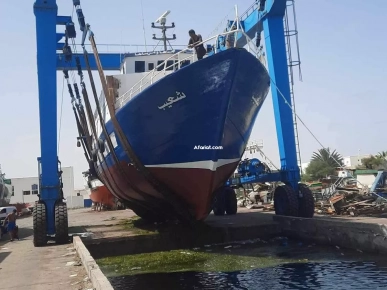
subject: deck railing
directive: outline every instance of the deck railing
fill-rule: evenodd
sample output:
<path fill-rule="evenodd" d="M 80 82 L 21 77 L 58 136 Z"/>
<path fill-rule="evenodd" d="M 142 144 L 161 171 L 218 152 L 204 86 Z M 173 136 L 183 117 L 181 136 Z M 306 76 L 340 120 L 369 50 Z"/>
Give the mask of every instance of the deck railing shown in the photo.
<path fill-rule="evenodd" d="M 116 108 L 120 108 L 128 101 L 144 89 L 160 78 L 155 78 L 161 74 L 165 75 L 171 71 L 180 69 L 185 63 L 189 59 L 191 64 L 197 60 L 195 52 L 190 48 L 186 48 L 169 57 L 142 78 L 120 97 L 116 101 Z M 233 33 L 235 36 L 242 34 L 247 40 L 246 49 L 253 54 L 266 66 L 262 49 L 256 47 L 252 40 L 244 31 L 239 22 L 239 17 L 236 18 L 230 27 L 235 25 L 236 29 L 231 30 L 227 32 L 221 33 L 207 39 L 197 44 L 198 45 L 205 44 L 212 41 L 216 42 L 211 46 L 214 52 L 217 53 L 219 49 L 219 39 Z M 237 37 L 235 37 L 234 46 L 235 48 L 237 41 Z M 172 64 L 168 65 L 167 64 L 172 60 Z M 236 9 L 236 16 L 237 14 L 237 7 Z"/>
<path fill-rule="evenodd" d="M 256 0 L 252 5 L 245 10 L 245 11 L 240 17 L 241 20 L 244 20 L 252 13 L 258 8 L 259 4 L 258 0 L 257 2 Z"/>
<path fill-rule="evenodd" d="M 105 53 L 120 54 L 123 56 L 127 54 L 144 53 L 154 53 L 158 46 L 156 45 L 133 44 L 112 44 L 98 43 L 98 50 L 100 54 Z M 83 51 L 83 46 L 84 46 L 92 51 L 92 45 L 87 43 L 82 44 L 73 44 L 72 48 L 74 52 L 79 52 Z M 177 45 L 175 44 L 171 50 L 176 49 L 182 49 L 187 46 L 181 44 Z"/>

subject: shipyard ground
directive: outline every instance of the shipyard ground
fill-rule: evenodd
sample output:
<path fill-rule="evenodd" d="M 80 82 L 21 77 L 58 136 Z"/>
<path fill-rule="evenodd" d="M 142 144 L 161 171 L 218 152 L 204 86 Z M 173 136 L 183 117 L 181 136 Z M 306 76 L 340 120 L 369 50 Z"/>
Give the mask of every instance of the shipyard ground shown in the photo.
<path fill-rule="evenodd" d="M 61 245 L 49 244 L 45 247 L 39 248 L 34 248 L 32 240 L 33 236 L 32 221 L 32 217 L 26 217 L 17 221 L 19 228 L 19 233 L 20 241 L 9 242 L 9 235 L 4 235 L 0 241 L 0 289 L 37 290 L 66 290 L 73 289 L 80 290 L 93 289 L 92 284 L 72 244 Z M 73 220 L 78 214 L 72 215 L 70 210 L 69 218 L 71 222 L 77 222 Z"/>
<path fill-rule="evenodd" d="M 368 217 L 330 217 L 317 215 L 312 219 L 305 219 L 275 216 L 272 212 L 264 212 L 242 208 L 238 208 L 238 214 L 233 216 L 223 216 L 217 217 L 212 215 L 206 220 L 206 224 L 194 230 L 185 229 L 177 225 L 151 225 L 143 223 L 131 210 L 97 212 L 87 209 L 69 210 L 70 231 L 82 238 L 74 238 L 74 246 L 70 243 L 58 246 L 54 244 L 41 248 L 34 248 L 32 242 L 32 221 L 30 217 L 18 221 L 22 241 L 11 242 L 5 241 L 6 237 L 0 242 L 0 272 L 1 278 L 0 289 L 51 289 L 55 287 L 59 289 L 93 289 L 89 281 L 84 281 L 87 275 L 91 276 L 95 289 L 109 289 L 109 287 L 95 285 L 107 282 L 92 258 L 183 248 L 189 248 L 202 245 L 260 238 L 265 239 L 275 236 L 284 236 L 301 240 L 308 240 L 317 244 L 329 245 L 361 251 L 387 254 L 387 217 L 374 218 Z M 88 273 L 80 266 L 79 259 L 74 252 L 75 247 L 87 268 Z"/>
<path fill-rule="evenodd" d="M 206 225 L 192 230 L 175 225 L 161 226 L 144 224 L 130 210 L 110 212 L 96 212 L 88 210 L 77 211 L 78 219 L 86 226 L 80 226 L 76 231 L 87 233 L 82 240 L 91 253 L 93 257 L 100 258 L 104 256 L 109 256 L 194 247 L 206 244 L 223 243 L 252 239 L 268 239 L 275 236 L 285 236 L 296 239 L 309 241 L 317 244 L 337 246 L 361 251 L 387 254 L 387 217 L 353 217 L 316 215 L 313 219 L 298 218 L 275 216 L 273 212 L 265 212 L 243 208 L 238 208 L 238 214 L 233 216 L 215 216 L 211 214 L 206 221 Z"/>

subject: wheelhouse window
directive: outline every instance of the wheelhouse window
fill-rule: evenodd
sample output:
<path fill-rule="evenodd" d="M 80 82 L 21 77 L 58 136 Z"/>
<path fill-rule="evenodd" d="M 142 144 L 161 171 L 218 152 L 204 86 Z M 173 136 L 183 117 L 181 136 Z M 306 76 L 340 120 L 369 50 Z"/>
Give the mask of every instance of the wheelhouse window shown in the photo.
<path fill-rule="evenodd" d="M 138 73 L 145 72 L 145 61 L 135 61 L 135 73 Z"/>
<path fill-rule="evenodd" d="M 157 66 L 159 66 L 157 69 L 157 71 L 162 71 L 164 69 L 164 65 L 160 65 L 164 63 L 164 61 L 162 60 L 157 62 Z"/>
<path fill-rule="evenodd" d="M 112 141 L 113 148 L 116 148 L 118 146 L 117 141 L 115 135 L 115 134 L 113 131 L 110 135 L 111 143 Z"/>
<path fill-rule="evenodd" d="M 154 63 L 148 63 L 148 70 L 150 70 L 150 71 L 154 69 Z"/>
<path fill-rule="evenodd" d="M 105 149 L 103 153 L 104 157 L 108 157 L 107 156 L 110 152 L 109 146 L 107 141 L 105 139 Z M 113 132 L 112 134 L 114 134 Z"/>
<path fill-rule="evenodd" d="M 182 60 L 181 67 L 181 68 L 190 64 L 190 60 L 184 60 L 183 62 Z"/>
<path fill-rule="evenodd" d="M 174 60 L 168 60 L 167 63 L 166 68 L 167 66 L 166 70 L 170 71 L 174 69 Z"/>

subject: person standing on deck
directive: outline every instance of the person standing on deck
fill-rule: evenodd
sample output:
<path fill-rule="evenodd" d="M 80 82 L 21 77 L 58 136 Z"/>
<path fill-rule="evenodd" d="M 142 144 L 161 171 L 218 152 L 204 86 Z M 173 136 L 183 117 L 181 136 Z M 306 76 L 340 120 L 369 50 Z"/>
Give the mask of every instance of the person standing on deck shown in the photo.
<path fill-rule="evenodd" d="M 207 52 L 202 42 L 203 42 L 202 37 L 200 34 L 196 35 L 195 31 L 191 29 L 190 31 L 189 29 L 189 34 L 190 38 L 188 46 L 189 48 L 193 48 L 194 46 L 197 56 L 198 60 L 203 59 L 204 56 Z M 199 44 L 200 43 L 202 44 Z"/>
<path fill-rule="evenodd" d="M 6 222 L 8 222 L 7 227 L 7 229 L 9 233 L 11 239 L 9 240 L 13 241 L 15 237 L 19 240 L 19 239 L 18 235 L 14 235 L 16 234 L 17 227 L 16 229 L 16 220 L 17 216 L 16 214 L 17 212 L 15 208 L 12 213 L 8 214 L 4 221 L 4 226 Z"/>

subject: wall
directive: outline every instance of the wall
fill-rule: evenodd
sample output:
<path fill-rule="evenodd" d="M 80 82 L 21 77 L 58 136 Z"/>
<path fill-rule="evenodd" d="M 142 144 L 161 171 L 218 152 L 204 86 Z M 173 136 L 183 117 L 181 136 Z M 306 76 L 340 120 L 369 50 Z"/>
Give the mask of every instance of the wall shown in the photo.
<path fill-rule="evenodd" d="M 371 187 L 371 186 L 375 180 L 376 176 L 375 178 L 374 174 L 366 174 L 362 175 L 357 175 L 357 180 L 358 180 L 360 184 L 358 185 L 362 185 L 366 186 Z"/>
<path fill-rule="evenodd" d="M 39 181 L 38 177 L 27 177 L 23 178 L 11 178 L 11 185 L 13 188 L 13 196 L 11 196 L 11 200 L 10 202 L 11 204 L 22 203 L 33 203 L 38 200 L 38 196 L 37 195 L 39 191 L 32 192 L 32 185 L 38 185 Z M 23 191 L 29 191 L 29 195 L 25 195 L 24 196 Z"/>
<path fill-rule="evenodd" d="M 83 208 L 84 206 L 84 197 L 82 196 L 67 196 L 66 200 L 67 206 L 67 208 Z"/>
<path fill-rule="evenodd" d="M 14 194 L 11 198 L 11 204 L 20 203 L 33 203 L 38 200 L 38 195 L 39 189 L 32 194 L 32 185 L 38 185 L 39 181 L 38 177 L 25 177 L 23 178 L 11 178 L 11 184 L 13 187 L 13 194 Z M 63 194 L 65 198 L 74 194 L 74 182 L 73 167 L 62 167 Z M 23 195 L 23 191 L 30 191 L 30 195 Z"/>
<path fill-rule="evenodd" d="M 67 204 L 68 208 L 83 208 L 84 206 L 84 200 L 86 199 L 90 199 L 89 193 L 90 195 L 90 189 L 86 188 L 81 188 L 79 189 L 75 189 L 74 188 L 73 195 L 68 197 L 67 200 Z M 77 196 L 79 192 L 80 196 Z"/>
<path fill-rule="evenodd" d="M 71 196 L 74 194 L 74 178 L 73 167 L 63 167 L 62 170 L 63 171 L 62 175 L 63 189 L 64 197 Z"/>
<path fill-rule="evenodd" d="M 387 231 L 387 225 L 375 222 L 367 222 L 364 220 L 357 222 L 353 219 L 340 219 L 336 218 L 330 219 L 310 218 L 312 219 L 302 218 L 291 218 L 283 216 L 278 216 L 274 215 L 273 219 L 281 229 L 281 236 L 285 236 L 297 240 L 302 240 L 306 243 L 314 243 L 322 245 L 326 245 L 350 249 L 365 252 L 363 255 L 367 255 L 367 253 L 372 253 L 382 255 L 387 254 L 387 241 L 385 238 Z"/>
<path fill-rule="evenodd" d="M 351 167 L 351 158 L 352 157 L 348 156 L 343 158 L 343 162 L 345 167 Z"/>
<path fill-rule="evenodd" d="M 361 155 L 349 156 L 343 157 L 344 166 L 347 167 L 355 168 L 356 166 L 361 165 L 361 161 L 363 158 L 367 158 L 371 156 L 370 154 L 365 154 L 367 155 Z"/>
<path fill-rule="evenodd" d="M 86 199 L 88 199 L 90 194 L 90 189 L 83 188 L 81 189 L 75 189 L 74 192 L 73 196 L 77 196 L 78 193 Z"/>

